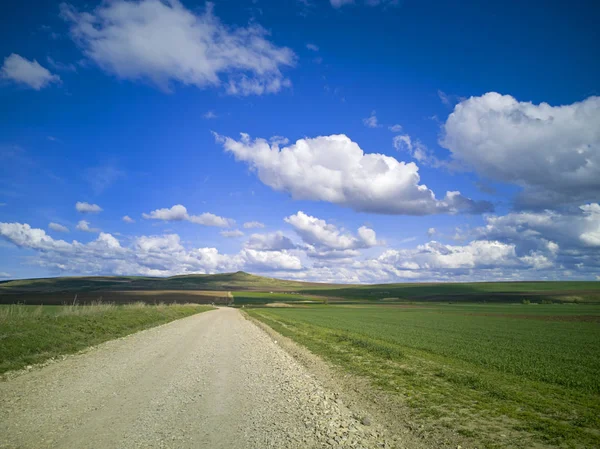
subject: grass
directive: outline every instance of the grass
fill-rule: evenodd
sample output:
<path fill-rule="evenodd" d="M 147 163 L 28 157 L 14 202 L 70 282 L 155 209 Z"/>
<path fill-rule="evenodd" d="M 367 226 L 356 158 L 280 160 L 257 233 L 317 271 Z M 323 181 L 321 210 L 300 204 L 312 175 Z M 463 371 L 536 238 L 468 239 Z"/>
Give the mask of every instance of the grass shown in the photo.
<path fill-rule="evenodd" d="M 600 447 L 600 307 L 587 305 L 457 305 L 429 304 L 424 307 L 372 306 L 310 306 L 301 308 L 249 309 L 248 313 L 346 370 L 370 379 L 374 385 L 410 408 L 416 419 L 432 432 L 450 428 L 480 447 Z"/>
<path fill-rule="evenodd" d="M 143 303 L 136 303 L 120 306 L 105 303 L 88 305 L 52 306 L 0 305 L 0 373 L 23 368 L 65 354 L 74 353 L 84 348 L 127 335 L 141 330 L 212 309 L 212 307 L 193 304 L 187 305 L 147 305 Z"/>

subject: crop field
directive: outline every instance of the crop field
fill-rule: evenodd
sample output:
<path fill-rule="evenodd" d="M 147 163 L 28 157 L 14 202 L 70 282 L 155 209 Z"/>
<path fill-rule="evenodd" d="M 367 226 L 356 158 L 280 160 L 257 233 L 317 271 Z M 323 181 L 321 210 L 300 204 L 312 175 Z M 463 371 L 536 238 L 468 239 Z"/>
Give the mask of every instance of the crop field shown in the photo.
<path fill-rule="evenodd" d="M 179 305 L 148 305 L 141 303 L 119 305 L 103 303 L 105 304 L 60 306 L 0 305 L 0 374 L 42 362 L 61 355 L 76 352 L 86 347 L 188 316 L 213 309 L 212 307 L 193 304 Z"/>
<path fill-rule="evenodd" d="M 489 282 L 467 283 L 419 283 L 335 286 L 325 285 L 317 288 L 313 287 L 307 287 L 299 290 L 304 294 L 311 294 L 326 297 L 330 297 L 335 301 L 345 300 L 358 301 L 425 301 L 438 302 L 442 301 L 465 302 L 494 302 L 507 303 L 520 302 L 524 300 L 532 302 L 583 302 L 600 304 L 600 282 L 595 281 L 585 282 L 575 282 L 562 281 L 558 282 Z"/>
<path fill-rule="evenodd" d="M 409 306 L 383 305 L 325 305 L 296 308 L 262 308 L 246 309 L 249 314 L 344 369 L 367 378 L 387 395 L 394 397 L 399 410 L 406 407 L 425 430 L 433 432 L 455 431 L 478 447 L 600 447 L 600 307 L 581 304 L 538 305 L 534 304 L 426 304 Z"/>
<path fill-rule="evenodd" d="M 234 305 L 242 305 L 265 304 L 279 302 L 295 302 L 318 303 L 323 303 L 323 298 L 310 295 L 299 294 L 294 292 L 289 293 L 277 292 L 262 292 L 242 291 L 232 292 L 234 299 Z"/>
<path fill-rule="evenodd" d="M 127 304 L 139 302 L 143 302 L 147 304 L 171 303 L 185 304 L 189 303 L 202 304 L 220 304 L 225 305 L 231 303 L 231 293 L 223 291 L 207 291 L 195 290 L 191 291 L 179 290 L 132 290 L 130 291 L 86 291 L 74 293 L 70 292 L 45 292 L 15 293 L 3 294 L 0 290 L 0 304 L 56 305 L 73 304 L 87 304 L 100 302 L 118 304 Z"/>

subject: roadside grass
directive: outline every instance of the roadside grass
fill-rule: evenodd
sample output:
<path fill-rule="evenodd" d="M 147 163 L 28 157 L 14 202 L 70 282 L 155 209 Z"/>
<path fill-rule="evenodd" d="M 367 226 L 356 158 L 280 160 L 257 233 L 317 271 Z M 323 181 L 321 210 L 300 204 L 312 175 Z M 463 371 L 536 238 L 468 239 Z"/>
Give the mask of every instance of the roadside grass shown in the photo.
<path fill-rule="evenodd" d="M 0 305 L 0 373 L 23 368 L 61 355 L 73 353 L 90 346 L 198 313 L 213 309 L 209 306 L 201 306 L 194 304 L 172 305 L 149 305 L 141 302 L 118 306 L 113 304 L 99 303 L 88 305 L 50 306 Z"/>
<path fill-rule="evenodd" d="M 600 307 L 580 305 L 507 305 L 503 306 L 467 305 L 457 306 L 428 304 L 426 308 L 407 308 L 380 306 L 314 306 L 301 308 L 249 309 L 249 314 L 348 371 L 369 378 L 375 387 L 396 398 L 400 404 L 408 406 L 416 420 L 428 431 L 455 430 L 478 447 L 572 447 L 600 447 L 600 327 L 597 323 L 578 319 L 583 316 L 599 317 Z M 574 322 L 549 319 L 558 316 L 575 317 Z"/>

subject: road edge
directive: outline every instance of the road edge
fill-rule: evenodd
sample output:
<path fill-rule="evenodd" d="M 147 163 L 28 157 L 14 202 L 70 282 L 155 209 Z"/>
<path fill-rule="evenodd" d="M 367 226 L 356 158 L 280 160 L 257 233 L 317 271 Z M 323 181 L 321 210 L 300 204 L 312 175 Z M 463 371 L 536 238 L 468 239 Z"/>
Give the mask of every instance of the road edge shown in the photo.
<path fill-rule="evenodd" d="M 458 445 L 457 441 L 439 440 L 431 435 L 420 432 L 423 428 L 411 420 L 411 411 L 395 398 L 373 386 L 369 379 L 346 372 L 341 368 L 334 365 L 287 337 L 279 333 L 266 324 L 248 314 L 240 308 L 243 317 L 255 325 L 264 332 L 278 345 L 320 381 L 325 388 L 340 398 L 343 403 L 355 416 L 359 421 L 366 417 L 375 425 L 381 428 L 387 439 L 398 445 L 393 447 L 412 449 L 422 449 L 434 447 L 455 449 Z"/>

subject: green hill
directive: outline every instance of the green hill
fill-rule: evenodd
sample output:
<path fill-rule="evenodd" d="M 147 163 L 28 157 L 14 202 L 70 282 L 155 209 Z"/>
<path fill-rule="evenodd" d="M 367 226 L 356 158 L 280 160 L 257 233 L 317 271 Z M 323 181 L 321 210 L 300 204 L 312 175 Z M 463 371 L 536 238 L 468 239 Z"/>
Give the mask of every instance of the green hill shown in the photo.
<path fill-rule="evenodd" d="M 19 280 L 7 281 L 0 283 L 0 293 L 37 293 L 80 292 L 142 290 L 211 290 L 220 291 L 243 290 L 274 290 L 297 289 L 322 286 L 321 284 L 307 283 L 269 278 L 238 271 L 234 273 L 184 275 L 165 278 L 126 276 L 63 277 Z"/>

